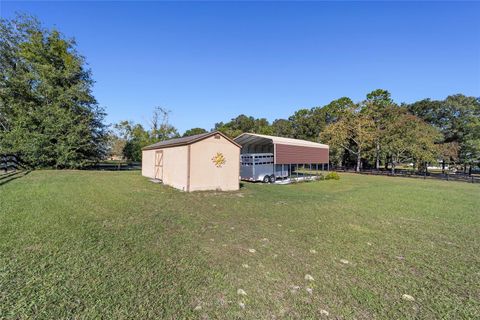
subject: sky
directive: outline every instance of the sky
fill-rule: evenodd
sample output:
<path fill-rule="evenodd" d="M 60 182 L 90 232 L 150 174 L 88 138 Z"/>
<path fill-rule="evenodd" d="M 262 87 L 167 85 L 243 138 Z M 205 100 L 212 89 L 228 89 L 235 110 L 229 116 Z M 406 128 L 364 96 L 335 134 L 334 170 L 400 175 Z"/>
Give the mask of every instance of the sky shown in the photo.
<path fill-rule="evenodd" d="M 380 88 L 389 90 L 396 102 L 411 102 L 425 98 L 442 99 L 451 94 L 460 93 L 480 97 L 480 3 L 470 2 L 176 2 L 110 2 L 106 1 L 18 2 L 0 0 L 0 17 L 11 18 L 18 12 L 33 14 L 48 28 L 57 28 L 67 37 L 76 39 L 79 52 L 85 57 L 96 81 L 93 91 L 100 105 L 106 109 L 108 123 L 130 120 L 146 125 L 155 106 L 161 106 L 171 111 L 170 121 L 181 133 L 193 127 L 213 128 L 216 122 L 227 121 L 241 114 L 269 119 L 286 118 L 299 109 L 324 105 L 345 95 L 355 101 L 363 100 L 368 92 Z"/>

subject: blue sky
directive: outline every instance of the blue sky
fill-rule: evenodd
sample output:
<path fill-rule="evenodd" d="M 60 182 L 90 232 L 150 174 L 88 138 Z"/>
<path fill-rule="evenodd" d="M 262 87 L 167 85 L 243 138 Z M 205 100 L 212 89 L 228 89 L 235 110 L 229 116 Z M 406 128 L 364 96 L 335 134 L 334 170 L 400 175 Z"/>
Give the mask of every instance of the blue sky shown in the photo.
<path fill-rule="evenodd" d="M 363 99 L 368 92 L 378 88 L 388 89 L 397 102 L 410 102 L 428 97 L 440 99 L 457 92 L 480 97 L 480 3 L 382 2 L 227 3 L 215 2 L 176 3 L 144 2 L 17 2 L 0 1 L 0 16 L 10 18 L 17 11 L 34 14 L 48 27 L 56 27 L 66 35 L 77 40 L 79 52 L 85 56 L 95 79 L 94 95 L 108 113 L 107 122 L 112 123 L 125 119 L 145 123 L 155 105 L 163 106 L 172 111 L 171 121 L 181 132 L 192 127 L 212 128 L 215 122 L 226 121 L 241 113 L 271 120 L 287 117 L 299 108 L 323 105 L 338 97 L 347 96 L 356 101 Z"/>

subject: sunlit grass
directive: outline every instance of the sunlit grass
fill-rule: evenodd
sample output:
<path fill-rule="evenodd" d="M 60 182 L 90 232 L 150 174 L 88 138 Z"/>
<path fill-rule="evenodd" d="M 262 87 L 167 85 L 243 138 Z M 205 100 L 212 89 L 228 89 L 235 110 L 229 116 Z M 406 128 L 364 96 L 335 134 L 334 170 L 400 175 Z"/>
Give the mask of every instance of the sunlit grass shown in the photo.
<path fill-rule="evenodd" d="M 108 318 L 117 319 L 176 318 L 343 318 L 480 318 L 480 241 L 480 185 L 451 182 L 343 174 L 340 181 L 321 181 L 288 185 L 246 184 L 239 192 L 227 193 L 205 192 L 188 194 L 150 182 L 135 172 L 36 171 L 0 186 L 0 318 Z"/>

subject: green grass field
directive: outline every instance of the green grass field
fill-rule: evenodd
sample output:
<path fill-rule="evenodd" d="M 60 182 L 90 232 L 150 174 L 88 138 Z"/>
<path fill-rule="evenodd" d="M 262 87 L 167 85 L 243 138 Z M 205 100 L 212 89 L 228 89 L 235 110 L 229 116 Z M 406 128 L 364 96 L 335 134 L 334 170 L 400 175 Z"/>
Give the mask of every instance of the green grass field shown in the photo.
<path fill-rule="evenodd" d="M 273 319 L 281 318 L 314 319 L 322 318 L 391 319 L 413 318 L 434 319 L 471 319 L 480 317 L 480 185 L 464 183 L 343 174 L 340 181 L 322 181 L 290 185 L 246 184 L 239 192 L 229 193 L 206 192 L 187 194 L 148 181 L 137 172 L 36 171 L 0 186 L 0 318 L 77 319 L 220 318 Z M 415 301 L 404 300 L 403 294 L 411 295 Z"/>

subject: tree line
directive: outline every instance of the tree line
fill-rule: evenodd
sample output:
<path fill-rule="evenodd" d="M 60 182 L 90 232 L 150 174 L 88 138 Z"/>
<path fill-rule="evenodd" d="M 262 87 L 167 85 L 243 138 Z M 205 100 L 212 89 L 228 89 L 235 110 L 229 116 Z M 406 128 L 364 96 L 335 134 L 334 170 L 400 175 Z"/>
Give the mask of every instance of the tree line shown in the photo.
<path fill-rule="evenodd" d="M 427 164 L 460 165 L 464 167 L 478 165 L 480 158 L 480 99 L 459 94 L 452 95 L 443 100 L 424 99 L 410 104 L 394 102 L 388 90 L 378 89 L 367 94 L 364 100 L 354 103 L 348 96 L 337 99 L 324 106 L 300 109 L 286 119 L 277 119 L 270 123 L 267 119 L 249 116 L 242 114 L 226 122 L 219 122 L 210 130 L 218 130 L 233 138 L 245 132 L 279 136 L 325 143 L 330 145 L 330 160 L 332 165 L 354 167 L 359 171 L 363 168 L 378 169 L 382 168 L 394 170 L 398 164 L 412 163 L 416 169 L 423 169 Z M 122 134 L 113 135 L 114 139 L 121 146 L 114 148 L 118 154 L 123 154 L 127 159 L 141 161 L 141 147 L 158 141 L 181 136 L 175 128 L 168 123 L 168 111 L 160 108 L 162 115 L 162 125 L 148 130 L 139 124 L 123 121 L 115 126 Z M 182 137 L 207 132 L 204 128 L 193 128 L 184 132 Z M 157 119 L 158 112 L 154 111 L 153 119 Z"/>
<path fill-rule="evenodd" d="M 58 30 L 43 28 L 35 17 L 20 16 L 10 20 L 0 18 L 0 153 L 15 153 L 29 167 L 80 168 L 93 162 L 115 156 L 134 161 L 141 161 L 141 147 L 163 140 L 207 132 L 205 128 L 192 128 L 181 134 L 169 121 L 170 110 L 160 107 L 155 107 L 147 128 L 131 121 L 122 121 L 112 126 L 105 124 L 105 112 L 98 104 L 92 93 L 93 80 L 84 58 L 77 52 L 75 40 L 64 37 Z M 353 166 L 358 170 L 365 168 L 394 168 L 401 163 L 413 163 L 418 169 L 429 163 L 441 162 L 466 167 L 478 164 L 480 157 L 480 99 L 459 94 L 449 96 L 443 100 L 426 99 L 408 104 L 394 102 L 387 90 L 379 89 L 368 93 L 362 101 L 353 102 L 349 97 L 342 97 L 322 106 L 299 109 L 286 119 L 277 119 L 271 122 L 264 118 L 256 118 L 242 114 L 226 122 L 218 122 L 211 130 L 218 130 L 233 138 L 244 132 L 249 132 L 315 141 L 329 144 L 332 164 L 338 166 Z"/>
<path fill-rule="evenodd" d="M 354 103 L 348 96 L 337 99 L 324 106 L 300 109 L 287 119 L 277 119 L 270 124 L 265 118 L 257 119 L 243 115 L 237 117 L 226 123 L 220 122 L 215 125 L 215 129 L 233 137 L 245 132 L 249 132 L 301 139 L 325 143 L 330 145 L 330 161 L 335 166 L 354 166 L 358 171 L 364 168 L 380 169 L 382 167 L 394 169 L 398 164 L 413 163 L 418 170 L 429 163 L 436 163 L 467 166 L 478 165 L 480 158 L 480 99 L 459 94 L 449 96 L 443 100 L 424 99 L 413 103 L 395 103 L 387 90 L 377 89 L 367 94 L 364 100 Z"/>

